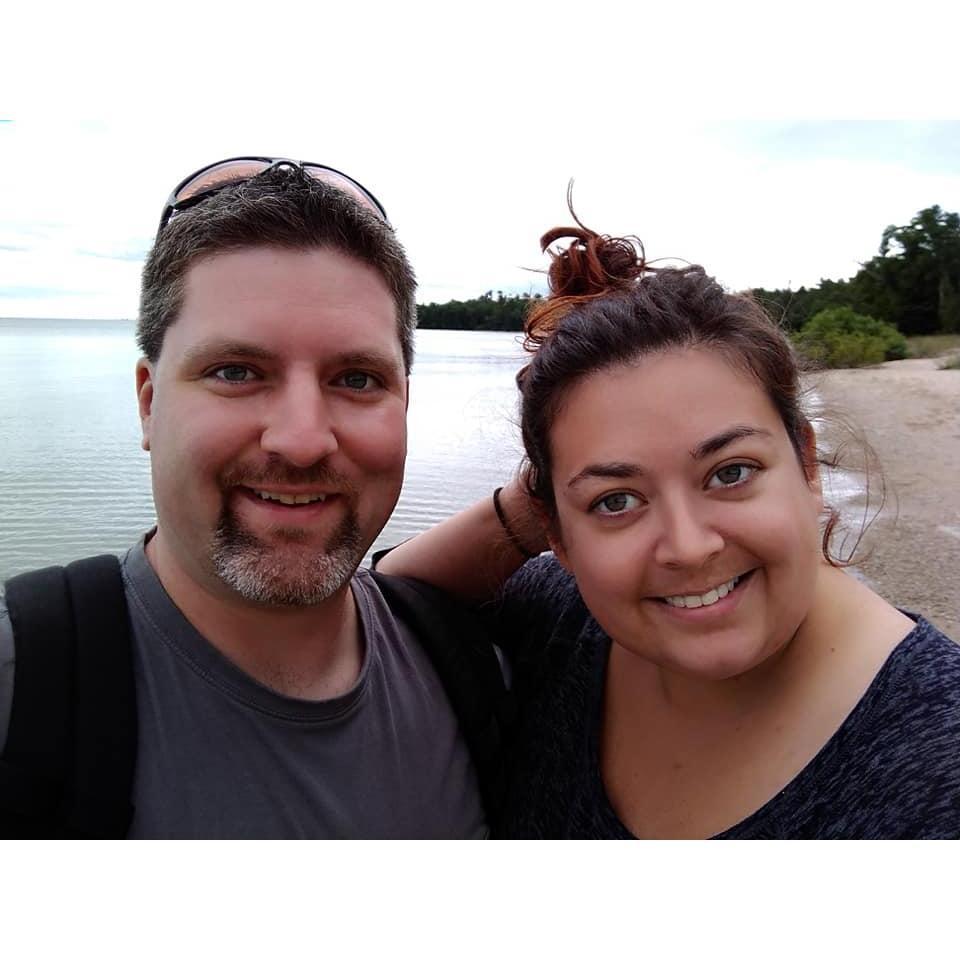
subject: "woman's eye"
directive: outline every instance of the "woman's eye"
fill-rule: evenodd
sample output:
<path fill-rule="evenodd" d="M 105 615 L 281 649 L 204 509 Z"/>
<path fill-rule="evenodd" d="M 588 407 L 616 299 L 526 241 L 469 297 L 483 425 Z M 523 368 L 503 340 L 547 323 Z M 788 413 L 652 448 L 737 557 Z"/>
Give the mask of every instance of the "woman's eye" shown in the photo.
<path fill-rule="evenodd" d="M 246 366 L 235 364 L 221 366 L 211 372 L 213 377 L 221 381 L 232 383 L 244 383 L 254 379 L 254 373 Z"/>
<path fill-rule="evenodd" d="M 607 495 L 596 501 L 592 508 L 596 512 L 608 516 L 621 514 L 640 505 L 640 500 L 636 495 L 624 492 L 618 492 Z"/>
<path fill-rule="evenodd" d="M 714 472 L 708 483 L 708 487 L 718 488 L 734 486 L 744 483 L 756 472 L 757 468 L 747 464 L 740 463 L 727 465 Z"/>

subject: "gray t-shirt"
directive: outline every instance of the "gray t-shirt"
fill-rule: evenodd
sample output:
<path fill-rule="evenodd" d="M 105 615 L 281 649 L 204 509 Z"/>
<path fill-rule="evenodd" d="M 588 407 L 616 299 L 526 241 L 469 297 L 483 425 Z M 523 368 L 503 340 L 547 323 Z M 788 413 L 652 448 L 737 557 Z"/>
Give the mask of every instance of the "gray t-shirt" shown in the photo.
<path fill-rule="evenodd" d="M 351 583 L 365 640 L 363 665 L 356 685 L 343 696 L 321 702 L 285 697 L 258 683 L 226 659 L 193 628 L 168 596 L 147 561 L 142 542 L 128 552 L 122 565 L 133 631 L 139 734 L 133 801 L 136 811 L 129 836 L 135 838 L 484 838 L 488 833 L 474 768 L 444 689 L 424 651 L 392 615 L 370 574 L 359 570 Z M 5 743 L 13 688 L 14 652 L 9 617 L 0 603 L 0 744 Z"/>

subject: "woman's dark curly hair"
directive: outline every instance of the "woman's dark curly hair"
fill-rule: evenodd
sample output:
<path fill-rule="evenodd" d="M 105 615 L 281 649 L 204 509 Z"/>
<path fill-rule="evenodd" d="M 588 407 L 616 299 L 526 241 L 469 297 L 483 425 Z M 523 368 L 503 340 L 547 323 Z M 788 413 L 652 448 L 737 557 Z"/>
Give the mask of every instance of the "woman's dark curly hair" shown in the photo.
<path fill-rule="evenodd" d="M 554 228 L 541 237 L 541 249 L 550 255 L 548 298 L 533 303 L 525 323 L 525 347 L 533 356 L 516 377 L 521 393 L 522 436 L 528 462 L 525 471 L 527 491 L 555 521 L 550 432 L 564 397 L 577 382 L 596 371 L 633 362 L 646 354 L 699 346 L 722 355 L 730 364 L 753 377 L 762 386 L 781 419 L 801 465 L 808 476 L 815 466 L 806 460 L 810 425 L 801 408 L 800 366 L 786 334 L 750 295 L 728 293 L 699 266 L 669 268 L 649 266 L 638 238 L 601 235 L 580 223 L 570 206 L 576 226 Z M 823 539 L 824 555 L 830 560 L 828 544 L 838 517 L 831 513 Z M 567 247 L 550 251 L 550 245 L 567 238 Z"/>

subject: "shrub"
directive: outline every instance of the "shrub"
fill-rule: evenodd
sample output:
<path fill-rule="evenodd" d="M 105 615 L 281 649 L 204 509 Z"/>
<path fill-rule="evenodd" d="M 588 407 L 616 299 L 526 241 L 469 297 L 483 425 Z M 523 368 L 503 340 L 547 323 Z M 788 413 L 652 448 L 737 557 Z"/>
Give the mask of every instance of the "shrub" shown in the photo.
<path fill-rule="evenodd" d="M 904 359 L 908 354 L 907 339 L 892 325 L 858 313 L 847 307 L 824 309 L 812 317 L 793 338 L 802 353 L 817 363 L 829 367 L 851 367 L 876 364 L 886 360 Z"/>

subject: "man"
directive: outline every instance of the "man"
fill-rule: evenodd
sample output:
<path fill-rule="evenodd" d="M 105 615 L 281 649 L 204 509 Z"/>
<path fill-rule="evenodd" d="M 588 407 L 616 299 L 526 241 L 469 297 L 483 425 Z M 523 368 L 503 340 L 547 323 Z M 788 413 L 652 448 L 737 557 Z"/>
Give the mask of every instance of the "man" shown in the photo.
<path fill-rule="evenodd" d="M 371 574 L 356 568 L 395 507 L 403 477 L 408 382 L 415 322 L 415 277 L 377 199 L 349 177 L 318 165 L 244 158 L 217 163 L 184 180 L 170 197 L 143 273 L 136 378 L 143 447 L 150 452 L 157 525 L 122 560 L 123 583 L 132 635 L 137 734 L 130 837 L 483 837 L 487 831 L 476 771 L 437 671 L 408 624 L 395 615 Z M 10 618 L 0 613 L 0 744 L 14 712 L 16 608 L 9 588 Z"/>

